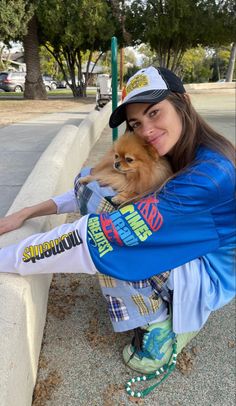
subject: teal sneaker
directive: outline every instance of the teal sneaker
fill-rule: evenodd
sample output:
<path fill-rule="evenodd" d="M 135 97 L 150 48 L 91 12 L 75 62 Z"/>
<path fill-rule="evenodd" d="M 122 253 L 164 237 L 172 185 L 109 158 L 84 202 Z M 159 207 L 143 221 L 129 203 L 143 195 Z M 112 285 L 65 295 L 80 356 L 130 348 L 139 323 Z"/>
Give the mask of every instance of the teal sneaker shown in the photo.
<path fill-rule="evenodd" d="M 148 374 L 154 372 L 165 364 L 169 362 L 172 354 L 172 346 L 174 341 L 176 340 L 177 346 L 177 354 L 197 335 L 198 331 L 194 332 L 175 335 L 172 330 L 172 320 L 170 316 L 168 319 L 162 322 L 155 323 L 147 327 L 146 329 L 140 328 L 135 329 L 135 336 L 130 345 L 126 345 L 123 351 L 123 357 L 125 364 L 134 370 L 143 374 Z"/>

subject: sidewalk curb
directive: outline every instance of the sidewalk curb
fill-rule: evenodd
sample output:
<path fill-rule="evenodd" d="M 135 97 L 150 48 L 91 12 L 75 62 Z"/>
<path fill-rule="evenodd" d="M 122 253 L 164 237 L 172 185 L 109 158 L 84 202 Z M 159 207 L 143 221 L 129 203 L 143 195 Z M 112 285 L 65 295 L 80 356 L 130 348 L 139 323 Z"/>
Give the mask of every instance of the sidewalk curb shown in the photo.
<path fill-rule="evenodd" d="M 33 389 L 36 381 L 38 361 L 47 311 L 47 301 L 52 275 L 46 275 L 22 277 L 8 273 L 0 275 L 0 377 L 0 406 L 31 406 Z M 77 127 L 73 125 L 66 125 L 62 128 L 46 150 L 42 155 L 21 189 L 7 214 L 14 212 L 25 206 L 48 199 L 52 196 L 62 193 L 73 187 L 73 180 L 87 158 L 91 148 L 100 136 L 108 121 L 111 111 L 111 102 L 100 111 L 94 111 Z M 13 244 L 32 234 L 44 231 L 61 224 L 66 221 L 66 215 L 44 217 L 30 220 L 20 229 L 0 237 L 0 247 Z"/>

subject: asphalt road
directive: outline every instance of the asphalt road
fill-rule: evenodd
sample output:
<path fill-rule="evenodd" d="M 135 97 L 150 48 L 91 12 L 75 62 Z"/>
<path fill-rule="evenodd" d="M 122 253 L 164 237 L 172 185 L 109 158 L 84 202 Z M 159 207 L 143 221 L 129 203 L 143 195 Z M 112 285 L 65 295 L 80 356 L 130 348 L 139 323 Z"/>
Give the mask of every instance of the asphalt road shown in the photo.
<path fill-rule="evenodd" d="M 235 115 L 236 95 L 234 90 L 227 90 L 229 91 L 205 93 L 197 93 L 191 94 L 191 98 L 194 105 L 197 110 L 205 119 L 209 124 L 219 132 L 226 137 L 235 144 L 236 139 L 235 128 Z"/>

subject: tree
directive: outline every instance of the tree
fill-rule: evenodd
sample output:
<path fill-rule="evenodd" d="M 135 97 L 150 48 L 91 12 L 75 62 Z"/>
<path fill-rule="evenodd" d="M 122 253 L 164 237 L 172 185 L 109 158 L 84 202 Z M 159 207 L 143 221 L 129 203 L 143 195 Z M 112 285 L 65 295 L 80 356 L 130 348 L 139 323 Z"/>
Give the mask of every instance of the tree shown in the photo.
<path fill-rule="evenodd" d="M 124 76 L 124 81 L 126 84 L 129 79 L 131 77 L 141 68 L 135 65 L 132 66 L 128 67 Z"/>
<path fill-rule="evenodd" d="M 64 78 L 63 77 L 58 64 L 53 56 L 44 46 L 40 46 L 40 62 L 41 70 L 44 75 L 49 75 L 53 77 L 58 80 L 62 80 Z"/>
<path fill-rule="evenodd" d="M 137 47 L 137 50 L 140 55 L 141 61 L 142 61 L 141 66 L 145 68 L 146 67 L 153 65 L 154 67 L 155 65 L 159 66 L 159 64 L 157 60 L 156 52 L 152 51 L 149 45 L 143 43 Z"/>
<path fill-rule="evenodd" d="M 130 3 L 129 1 L 121 0 L 107 0 L 107 2 L 111 10 L 112 15 L 114 18 L 113 20 L 115 28 L 116 36 L 117 36 L 119 40 L 119 44 L 120 48 L 126 47 L 130 44 L 131 40 L 131 35 L 130 37 L 129 29 L 127 29 L 126 19 L 127 15 L 127 11 L 129 8 L 128 3 Z"/>
<path fill-rule="evenodd" d="M 59 65 L 65 79 L 72 90 L 74 97 L 86 95 L 86 86 L 89 76 L 89 67 L 94 51 L 99 51 L 96 63 L 104 52 L 110 45 L 110 39 L 114 30 L 114 26 L 110 8 L 105 0 L 65 0 L 62 2 L 58 0 L 41 0 L 38 7 L 37 12 L 41 27 L 40 36 L 41 42 L 55 58 Z M 83 78 L 82 69 L 82 61 L 83 55 L 88 49 L 89 52 L 85 76 Z M 63 61 L 66 61 L 67 68 L 71 79 L 71 83 L 69 83 L 69 78 Z"/>
<path fill-rule="evenodd" d="M 113 3 L 117 2 L 106 0 L 75 0 L 71 1 L 67 0 L 63 1 L 57 0 L 20 0 L 12 1 L 0 0 L 2 21 L 6 20 L 5 24 L 1 30 L 4 34 L 4 39 L 21 39 L 24 35 L 25 53 L 32 52 L 32 59 L 30 55 L 26 55 L 27 73 L 25 97 L 34 98 L 41 98 L 47 96 L 43 92 L 44 87 L 40 90 L 42 84 L 38 58 L 38 43 L 43 44 L 54 57 L 59 65 L 65 79 L 72 89 L 74 96 L 79 96 L 86 95 L 86 85 L 89 78 L 89 67 L 93 57 L 96 53 L 97 57 L 95 61 L 94 67 L 104 51 L 110 47 L 110 36 L 118 34 L 122 39 L 122 31 L 119 26 L 119 22 L 115 15 Z M 82 59 L 84 54 L 89 51 L 88 60 L 85 75 L 82 74 Z M 38 32 L 37 27 L 39 27 L 40 36 L 38 38 Z M 125 4 L 124 0 L 117 3 Z M 72 81 L 71 85 L 69 82 L 70 77 Z M 65 70 L 65 60 L 67 67 Z"/>
<path fill-rule="evenodd" d="M 158 64 L 169 68 L 175 71 L 179 69 L 180 63 L 185 51 L 198 45 L 207 46 L 213 46 L 219 44 L 229 44 L 235 37 L 235 22 L 233 1 L 209 0 L 200 0 L 196 1 L 190 0 L 146 0 L 145 2 L 141 0 L 134 0 L 131 4 L 127 13 L 126 22 L 132 36 L 134 44 L 139 44 L 143 42 L 150 45 L 151 49 L 156 52 L 158 59 Z"/>
<path fill-rule="evenodd" d="M 24 97 L 28 99 L 47 99 L 47 94 L 42 80 L 39 59 L 39 49 L 37 29 L 37 20 L 35 15 L 35 11 L 39 0 L 30 1 L 28 0 L 0 0 L 0 7 L 1 11 L 0 18 L 0 32 L 1 40 L 7 43 L 11 40 L 23 40 L 26 65 L 26 77 Z"/>
<path fill-rule="evenodd" d="M 37 32 L 37 20 L 35 14 L 31 19 L 28 24 L 28 32 L 23 38 L 24 51 L 25 59 L 27 70 L 25 81 L 25 85 L 24 96 L 27 99 L 47 99 L 47 93 L 42 78 L 40 66 L 39 47 L 38 37 Z"/>
<path fill-rule="evenodd" d="M 111 9 L 116 21 L 118 22 L 117 31 L 117 33 L 119 37 L 119 45 L 120 49 L 119 56 L 119 87 L 121 91 L 123 87 L 123 83 L 124 75 L 126 75 L 127 68 L 124 63 L 125 59 L 125 52 L 124 47 L 128 45 L 130 41 L 130 37 L 129 33 L 126 29 L 126 10 L 127 8 L 126 3 L 128 3 L 124 0 L 111 0 L 107 2 L 109 2 L 111 6 Z"/>
<path fill-rule="evenodd" d="M 229 46 L 220 46 L 222 47 L 218 47 L 214 48 L 214 51 L 212 57 L 212 81 L 217 81 L 221 79 L 226 79 L 228 73 L 230 62 L 232 58 L 232 53 L 233 47 Z M 232 70 L 232 78 L 234 72 Z M 233 65 L 230 66 L 233 68 Z"/>
<path fill-rule="evenodd" d="M 229 82 L 233 80 L 233 76 L 235 63 L 236 51 L 236 43 L 235 41 L 232 45 L 230 55 L 229 63 L 226 75 L 226 81 Z"/>
<path fill-rule="evenodd" d="M 212 73 L 211 68 L 211 58 L 207 54 L 207 50 L 199 45 L 198 47 L 187 50 L 184 55 L 181 62 L 182 70 L 181 68 L 182 74 L 182 78 L 185 83 L 195 83 L 208 82 L 210 78 Z"/>
<path fill-rule="evenodd" d="M 0 41 L 7 43 L 12 40 L 20 38 L 27 33 L 28 22 L 32 18 L 34 11 L 34 7 L 31 1 L 23 0 L 0 0 L 0 11 L 1 9 L 0 18 Z"/>
<path fill-rule="evenodd" d="M 0 71 L 2 71 L 7 70 L 7 69 L 9 65 L 10 52 L 8 48 L 8 53 L 6 56 L 6 44 L 2 43 L 0 43 Z"/>

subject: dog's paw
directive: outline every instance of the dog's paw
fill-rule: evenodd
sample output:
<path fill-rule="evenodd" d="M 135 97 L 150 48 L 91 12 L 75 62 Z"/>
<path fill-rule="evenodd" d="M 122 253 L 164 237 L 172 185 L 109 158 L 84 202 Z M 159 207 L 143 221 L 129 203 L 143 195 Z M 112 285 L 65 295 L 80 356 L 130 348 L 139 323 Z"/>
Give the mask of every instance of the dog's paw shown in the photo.
<path fill-rule="evenodd" d="M 117 195 L 111 198 L 112 203 L 116 204 L 114 205 L 119 205 L 126 201 L 127 200 L 123 198 L 119 195 Z"/>
<path fill-rule="evenodd" d="M 88 176 L 80 177 L 78 180 L 80 184 L 86 184 L 92 181 L 92 178 L 89 174 Z"/>

